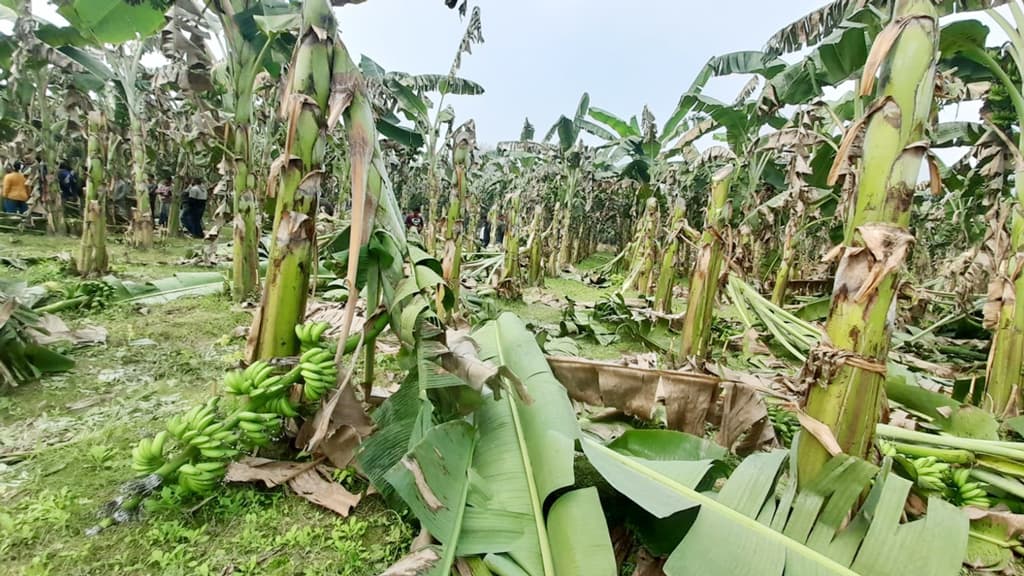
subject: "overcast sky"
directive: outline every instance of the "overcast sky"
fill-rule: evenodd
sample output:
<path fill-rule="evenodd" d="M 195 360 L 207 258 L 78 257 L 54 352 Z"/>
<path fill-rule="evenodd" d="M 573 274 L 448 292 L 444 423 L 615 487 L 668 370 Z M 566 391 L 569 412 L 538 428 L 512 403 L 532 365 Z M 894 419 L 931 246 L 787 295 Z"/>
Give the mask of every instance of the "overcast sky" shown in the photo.
<path fill-rule="evenodd" d="M 649 105 L 661 126 L 684 91 L 710 56 L 738 50 L 760 50 L 773 32 L 797 18 L 825 4 L 825 0 L 718 0 L 711 2 L 671 0 L 473 0 L 481 9 L 485 42 L 464 59 L 460 75 L 483 84 L 485 95 L 452 99 L 460 121 L 474 117 L 481 145 L 517 138 L 525 116 L 530 117 L 540 139 L 561 113 L 571 116 L 583 91 L 589 91 L 592 104 L 627 118 Z M 440 0 L 371 0 L 336 10 L 345 42 L 352 52 L 370 56 L 387 69 L 415 73 L 447 73 L 466 24 Z M 721 99 L 732 99 L 746 80 L 734 78 L 714 80 L 706 92 Z"/>

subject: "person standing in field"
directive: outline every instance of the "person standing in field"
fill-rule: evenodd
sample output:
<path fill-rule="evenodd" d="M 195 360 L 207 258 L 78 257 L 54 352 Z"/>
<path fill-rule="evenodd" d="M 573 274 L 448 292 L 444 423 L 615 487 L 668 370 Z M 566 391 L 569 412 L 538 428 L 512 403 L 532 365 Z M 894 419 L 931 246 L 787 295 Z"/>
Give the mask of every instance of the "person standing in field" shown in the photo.
<path fill-rule="evenodd" d="M 183 218 L 186 230 L 195 238 L 204 238 L 202 220 L 207 201 L 208 193 L 201 184 L 199 178 L 192 179 L 192 184 L 186 191 L 185 204 L 185 218 Z"/>
<path fill-rule="evenodd" d="M 29 198 L 28 189 L 25 176 L 21 173 L 22 165 L 21 161 L 16 161 L 13 166 L 4 177 L 3 182 L 3 211 L 7 213 L 24 213 L 27 209 L 27 202 Z"/>
<path fill-rule="evenodd" d="M 167 225 L 173 190 L 169 178 L 164 178 L 157 187 L 156 194 L 159 206 L 158 213 L 158 225 L 165 228 Z"/>

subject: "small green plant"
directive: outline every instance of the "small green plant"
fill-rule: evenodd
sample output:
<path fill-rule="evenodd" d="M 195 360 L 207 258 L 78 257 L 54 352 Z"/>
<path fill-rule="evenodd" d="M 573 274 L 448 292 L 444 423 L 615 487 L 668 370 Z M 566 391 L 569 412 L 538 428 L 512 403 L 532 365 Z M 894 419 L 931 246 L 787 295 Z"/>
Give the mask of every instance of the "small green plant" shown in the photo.
<path fill-rule="evenodd" d="M 113 464 L 112 460 L 115 454 L 115 450 L 109 446 L 101 444 L 90 446 L 88 453 L 91 465 L 97 468 L 110 468 Z"/>

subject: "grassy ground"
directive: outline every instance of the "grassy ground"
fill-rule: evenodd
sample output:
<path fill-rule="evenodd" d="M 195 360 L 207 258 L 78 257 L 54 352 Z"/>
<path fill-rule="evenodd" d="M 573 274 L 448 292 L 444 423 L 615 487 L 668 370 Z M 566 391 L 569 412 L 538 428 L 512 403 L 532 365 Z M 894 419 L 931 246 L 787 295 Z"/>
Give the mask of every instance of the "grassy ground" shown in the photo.
<path fill-rule="evenodd" d="M 251 313 L 234 307 L 223 296 L 210 296 L 139 309 L 119 307 L 84 316 L 64 316 L 71 326 L 100 325 L 110 331 L 107 345 L 71 351 L 77 363 L 74 371 L 15 389 L 0 397 L 0 539 L 0 574 L 53 575 L 116 574 L 376 574 L 407 549 L 412 528 L 375 497 L 366 498 L 352 517 L 345 519 L 281 491 L 229 486 L 208 502 L 175 502 L 171 497 L 151 500 L 144 521 L 117 526 L 88 538 L 83 531 L 95 524 L 98 507 L 116 495 L 118 484 L 132 477 L 129 452 L 140 436 L 158 431 L 166 417 L 208 397 L 225 370 L 241 358 L 243 340 L 230 337 L 236 327 L 249 324 Z M 145 253 L 111 250 L 116 274 L 146 280 L 196 268 L 176 264 L 196 242 L 179 240 Z M 0 235 L 0 257 L 45 257 L 74 249 L 76 241 Z M 45 260 L 24 270 L 2 269 L 1 275 L 36 282 L 62 278 L 61 266 Z"/>

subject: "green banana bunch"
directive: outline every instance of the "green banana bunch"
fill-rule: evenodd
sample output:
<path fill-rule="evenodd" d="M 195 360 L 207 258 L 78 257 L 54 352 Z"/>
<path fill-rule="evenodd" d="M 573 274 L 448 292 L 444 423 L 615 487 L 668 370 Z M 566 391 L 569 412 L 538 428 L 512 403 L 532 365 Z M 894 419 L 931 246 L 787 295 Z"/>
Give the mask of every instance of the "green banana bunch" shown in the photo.
<path fill-rule="evenodd" d="M 950 468 L 949 464 L 939 461 L 935 456 L 929 456 L 912 460 L 916 474 L 916 485 L 926 491 L 931 491 L 942 492 L 946 487 L 944 479 Z"/>
<path fill-rule="evenodd" d="M 796 434 L 800 431 L 801 427 L 799 420 L 796 415 L 776 404 L 772 403 L 767 403 L 767 409 L 769 418 L 775 431 L 777 437 L 784 446 L 789 447 Z"/>
<path fill-rule="evenodd" d="M 183 491 L 188 493 L 205 494 L 210 493 L 219 485 L 226 470 L 226 462 L 199 462 L 194 464 L 188 463 L 181 466 L 178 470 L 177 481 L 178 485 Z"/>
<path fill-rule="evenodd" d="M 281 420 L 279 415 L 275 413 L 259 413 L 243 411 L 236 414 L 241 441 L 253 446 L 263 446 L 269 444 L 272 438 L 281 432 Z"/>
<path fill-rule="evenodd" d="M 115 289 L 110 285 L 105 282 L 93 280 L 79 282 L 72 294 L 72 298 L 81 297 L 85 299 L 80 307 L 95 310 L 105 308 L 110 301 L 115 297 Z"/>
<path fill-rule="evenodd" d="M 153 473 L 160 469 L 166 462 L 163 456 L 165 443 L 169 436 L 168 431 L 164 430 L 158 433 L 154 438 L 142 438 L 138 444 L 132 451 L 132 469 L 141 475 L 148 475 Z"/>
<path fill-rule="evenodd" d="M 254 389 L 263 388 L 273 372 L 273 367 L 266 362 L 262 361 L 256 361 L 244 370 L 230 372 L 225 375 L 224 384 L 229 393 L 238 396 L 242 396 L 250 394 Z"/>
<path fill-rule="evenodd" d="M 970 480 L 970 469 L 966 468 L 961 468 L 952 472 L 950 476 L 951 481 L 950 486 L 950 500 L 954 503 L 961 506 L 973 506 L 981 508 L 991 508 L 992 502 L 984 488 L 984 484 Z"/>
<path fill-rule="evenodd" d="M 317 347 L 320 343 L 322 336 L 331 325 L 326 322 L 315 322 L 313 323 L 300 324 L 295 326 L 295 333 L 300 343 L 300 349 L 303 353 L 312 348 Z"/>
<path fill-rule="evenodd" d="M 183 438 L 190 430 L 203 430 L 216 419 L 216 410 L 219 400 L 218 396 L 209 400 L 206 404 L 197 406 L 188 412 L 184 414 L 175 415 L 169 419 L 166 426 L 169 433 L 180 441 L 188 442 Z"/>
<path fill-rule="evenodd" d="M 337 369 L 334 363 L 334 354 L 328 349 L 317 347 L 312 347 L 301 355 L 299 363 L 299 368 L 304 382 L 303 393 L 304 399 L 309 402 L 317 402 L 327 391 L 335 386 L 337 379 Z"/>

